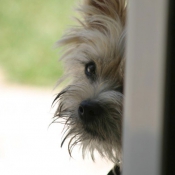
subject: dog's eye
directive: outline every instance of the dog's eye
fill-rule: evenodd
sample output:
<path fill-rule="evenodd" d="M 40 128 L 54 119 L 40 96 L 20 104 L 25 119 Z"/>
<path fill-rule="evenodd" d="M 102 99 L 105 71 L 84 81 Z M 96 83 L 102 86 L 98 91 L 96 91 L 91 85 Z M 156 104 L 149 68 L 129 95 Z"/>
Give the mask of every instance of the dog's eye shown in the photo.
<path fill-rule="evenodd" d="M 93 77 L 95 75 L 96 67 L 94 62 L 89 62 L 91 63 L 86 64 L 85 69 L 85 74 L 89 77 Z"/>
<path fill-rule="evenodd" d="M 116 91 L 121 93 L 122 95 L 123 93 L 123 86 L 120 86 L 115 89 Z"/>

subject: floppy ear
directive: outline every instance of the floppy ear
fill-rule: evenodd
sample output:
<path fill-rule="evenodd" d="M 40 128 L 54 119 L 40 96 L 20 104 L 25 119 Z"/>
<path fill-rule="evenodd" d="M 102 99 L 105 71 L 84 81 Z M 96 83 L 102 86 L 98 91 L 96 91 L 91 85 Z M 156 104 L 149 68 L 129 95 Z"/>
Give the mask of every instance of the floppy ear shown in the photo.
<path fill-rule="evenodd" d="M 126 0 L 85 0 L 85 4 L 90 6 L 96 9 L 96 13 L 100 13 L 110 17 L 116 20 L 118 20 L 119 19 L 123 25 L 125 25 L 126 11 L 126 4 L 127 4 Z M 92 15 L 94 14 L 90 14 L 88 15 Z"/>

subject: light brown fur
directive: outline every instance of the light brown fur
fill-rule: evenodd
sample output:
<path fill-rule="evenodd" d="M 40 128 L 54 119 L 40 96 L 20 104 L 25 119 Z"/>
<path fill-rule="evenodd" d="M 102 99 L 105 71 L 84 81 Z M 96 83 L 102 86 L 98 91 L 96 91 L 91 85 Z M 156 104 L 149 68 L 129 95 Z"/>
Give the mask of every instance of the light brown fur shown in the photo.
<path fill-rule="evenodd" d="M 106 157 L 118 165 L 122 158 L 121 153 L 122 120 L 123 98 L 123 93 L 118 90 L 123 85 L 124 77 L 124 68 L 125 60 L 124 56 L 125 46 L 125 32 L 126 4 L 125 0 L 85 0 L 83 4 L 77 9 L 82 15 L 82 19 L 78 20 L 80 25 L 79 27 L 71 28 L 62 38 L 58 43 L 58 46 L 64 46 L 64 53 L 61 59 L 64 63 L 65 69 L 65 74 L 62 80 L 68 79 L 70 80 L 66 88 L 63 89 L 56 97 L 55 101 L 59 103 L 58 108 L 55 114 L 55 120 L 64 119 L 67 126 L 66 129 L 64 141 L 69 138 L 69 143 L 68 147 L 71 155 L 73 147 L 78 144 L 81 144 L 84 157 L 87 152 L 89 152 L 94 160 L 94 151 L 96 150 L 100 153 L 102 157 Z M 78 110 L 81 102 L 87 100 L 92 101 L 101 105 L 104 111 L 104 113 L 99 116 L 97 120 L 87 124 L 80 119 Z M 92 62 L 95 66 L 95 78 L 89 77 L 85 74 L 86 65 Z"/>

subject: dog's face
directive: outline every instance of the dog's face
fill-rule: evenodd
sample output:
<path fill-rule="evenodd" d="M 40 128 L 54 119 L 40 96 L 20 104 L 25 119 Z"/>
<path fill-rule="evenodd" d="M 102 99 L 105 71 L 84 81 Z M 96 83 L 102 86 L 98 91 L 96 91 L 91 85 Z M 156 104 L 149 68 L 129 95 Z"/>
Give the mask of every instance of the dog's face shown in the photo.
<path fill-rule="evenodd" d="M 123 0 L 110 0 L 107 2 L 104 0 L 89 0 L 83 4 L 79 10 L 84 13 L 84 19 L 80 22 L 82 27 L 72 28 L 58 43 L 66 47 L 66 51 L 62 58 L 65 64 L 65 77 L 71 80 L 67 87 L 58 94 L 55 100 L 59 103 L 55 116 L 56 120 L 61 119 L 65 120 L 66 128 L 65 136 L 62 143 L 69 137 L 69 142 L 68 147 L 70 155 L 75 145 L 79 145 L 82 147 L 83 157 L 89 151 L 94 160 L 94 151 L 97 150 L 103 157 L 107 157 L 111 160 L 116 163 L 121 159 L 121 130 L 122 120 L 123 98 L 124 63 L 124 42 L 125 34 L 124 30 L 125 8 L 125 4 Z"/>

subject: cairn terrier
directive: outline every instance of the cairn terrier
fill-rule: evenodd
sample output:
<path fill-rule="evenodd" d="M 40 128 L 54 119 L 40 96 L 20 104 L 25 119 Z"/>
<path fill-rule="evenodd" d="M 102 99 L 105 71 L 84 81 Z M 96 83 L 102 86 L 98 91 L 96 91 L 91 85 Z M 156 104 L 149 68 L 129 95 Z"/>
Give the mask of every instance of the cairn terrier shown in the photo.
<path fill-rule="evenodd" d="M 82 15 L 82 19 L 77 19 L 80 25 L 69 30 L 58 43 L 58 46 L 64 46 L 65 51 L 61 59 L 63 61 L 65 68 L 65 74 L 61 81 L 66 80 L 67 86 L 55 98 L 54 103 L 58 103 L 58 107 L 55 113 L 54 122 L 58 121 L 60 119 L 65 120 L 65 133 L 62 146 L 68 138 L 68 149 L 70 156 L 75 145 L 81 145 L 83 158 L 88 152 L 94 160 L 94 151 L 96 151 L 102 156 L 114 162 L 116 166 L 108 174 L 113 175 L 120 174 L 120 169 L 122 162 L 122 146 L 121 142 L 122 132 L 123 96 L 124 69 L 125 61 L 124 55 L 125 47 L 125 36 L 126 0 L 84 0 L 82 4 L 79 6 L 78 10 Z"/>

